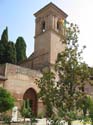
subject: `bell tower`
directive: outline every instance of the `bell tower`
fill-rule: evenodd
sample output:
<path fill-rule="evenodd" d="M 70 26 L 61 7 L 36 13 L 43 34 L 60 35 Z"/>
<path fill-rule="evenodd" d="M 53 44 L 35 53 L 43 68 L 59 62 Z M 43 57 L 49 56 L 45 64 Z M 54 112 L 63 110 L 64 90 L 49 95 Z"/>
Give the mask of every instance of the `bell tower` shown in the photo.
<path fill-rule="evenodd" d="M 57 58 L 57 54 L 62 51 L 64 51 L 65 46 L 64 46 L 60 40 L 60 31 L 61 29 L 64 33 L 64 28 L 62 27 L 60 27 L 59 21 L 60 19 L 65 20 L 66 20 L 67 14 L 60 9 L 55 5 L 52 3 L 50 3 L 44 7 L 34 14 L 35 16 L 35 44 L 34 48 L 33 63 L 33 68 L 36 69 L 40 69 L 48 66 L 48 67 L 53 64 L 55 64 L 55 62 Z"/>

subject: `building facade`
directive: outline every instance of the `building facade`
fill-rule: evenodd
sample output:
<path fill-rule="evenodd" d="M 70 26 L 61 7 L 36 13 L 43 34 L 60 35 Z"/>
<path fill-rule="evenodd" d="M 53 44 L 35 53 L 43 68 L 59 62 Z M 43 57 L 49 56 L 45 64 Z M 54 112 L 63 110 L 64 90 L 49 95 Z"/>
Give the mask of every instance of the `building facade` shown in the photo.
<path fill-rule="evenodd" d="M 42 71 L 47 68 L 51 68 L 54 65 L 57 58 L 57 54 L 61 52 L 62 51 L 64 51 L 65 47 L 62 43 L 60 39 L 60 32 L 64 34 L 65 32 L 64 27 L 60 26 L 59 21 L 60 19 L 65 20 L 66 20 L 67 16 L 68 15 L 64 12 L 62 10 L 52 3 L 50 3 L 44 7 L 34 14 L 35 18 L 35 40 L 34 51 L 28 59 L 18 66 L 18 65 L 9 64 L 7 63 L 3 65 L 0 65 L 0 87 L 4 87 L 6 89 L 11 92 L 11 94 L 15 97 L 16 101 L 15 105 L 19 107 L 22 105 L 23 100 L 25 100 L 29 99 L 31 103 L 31 107 L 33 111 L 36 115 L 40 113 L 45 111 L 44 105 L 43 105 L 42 101 L 38 99 L 37 94 L 39 91 L 39 89 L 35 82 L 35 80 L 41 77 L 42 75 Z"/>

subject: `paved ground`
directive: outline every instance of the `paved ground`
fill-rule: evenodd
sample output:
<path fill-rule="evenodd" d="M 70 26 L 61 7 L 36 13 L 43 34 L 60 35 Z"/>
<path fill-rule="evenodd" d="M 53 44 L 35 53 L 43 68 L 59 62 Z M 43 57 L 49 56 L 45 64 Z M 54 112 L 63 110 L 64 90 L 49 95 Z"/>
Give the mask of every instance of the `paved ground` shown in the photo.
<path fill-rule="evenodd" d="M 38 123 L 32 125 L 46 125 L 46 119 L 45 118 L 43 119 L 38 119 Z M 10 125 L 30 125 L 30 123 L 13 123 Z M 72 121 L 72 125 L 82 125 L 84 124 L 78 121 L 74 121 L 73 123 Z M 2 124 L 0 121 L 0 125 L 8 125 L 6 124 Z M 69 125 L 66 123 L 62 124 L 65 125 Z M 86 123 L 88 124 L 85 125 L 92 125 L 90 124 Z"/>

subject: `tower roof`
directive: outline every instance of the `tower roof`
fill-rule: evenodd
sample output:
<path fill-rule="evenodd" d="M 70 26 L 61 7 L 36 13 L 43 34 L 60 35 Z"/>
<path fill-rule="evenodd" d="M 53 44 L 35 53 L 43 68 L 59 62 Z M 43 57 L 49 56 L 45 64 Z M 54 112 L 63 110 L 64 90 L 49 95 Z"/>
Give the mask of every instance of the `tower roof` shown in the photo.
<path fill-rule="evenodd" d="M 51 2 L 50 3 L 46 5 L 46 6 L 42 8 L 34 14 L 36 17 L 40 14 L 45 10 L 50 9 L 48 8 L 53 8 L 63 15 L 65 18 L 68 16 L 66 13 L 54 4 Z"/>

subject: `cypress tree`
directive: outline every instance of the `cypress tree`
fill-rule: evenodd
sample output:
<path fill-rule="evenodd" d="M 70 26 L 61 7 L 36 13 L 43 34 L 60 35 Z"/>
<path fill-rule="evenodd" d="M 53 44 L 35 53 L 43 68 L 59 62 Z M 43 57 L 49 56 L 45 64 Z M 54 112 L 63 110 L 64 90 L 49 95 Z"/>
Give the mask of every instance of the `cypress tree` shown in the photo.
<path fill-rule="evenodd" d="M 3 32 L 1 36 L 0 45 L 0 64 L 5 63 L 6 63 L 7 60 L 6 59 L 7 54 L 6 56 L 6 50 L 8 42 L 8 28 L 6 27 Z"/>
<path fill-rule="evenodd" d="M 6 27 L 6 30 L 5 28 L 1 36 L 1 42 L 3 42 L 3 43 L 5 46 L 5 48 L 8 42 L 8 27 Z"/>
<path fill-rule="evenodd" d="M 16 52 L 17 60 L 17 64 L 18 64 L 26 59 L 26 45 L 25 41 L 23 37 L 18 37 L 16 41 L 15 48 L 16 46 Z"/>
<path fill-rule="evenodd" d="M 6 52 L 7 58 L 6 56 L 6 61 L 9 63 L 15 64 L 16 62 L 16 51 L 15 44 L 11 41 L 9 41 L 7 45 Z"/>
<path fill-rule="evenodd" d="M 4 63 L 5 61 L 5 48 L 4 44 L 0 41 L 0 64 Z"/>

